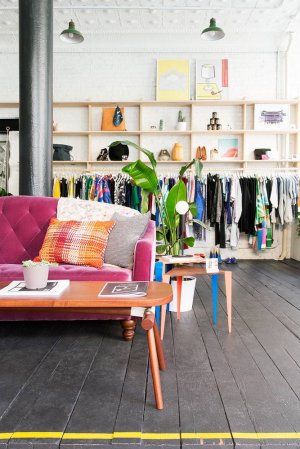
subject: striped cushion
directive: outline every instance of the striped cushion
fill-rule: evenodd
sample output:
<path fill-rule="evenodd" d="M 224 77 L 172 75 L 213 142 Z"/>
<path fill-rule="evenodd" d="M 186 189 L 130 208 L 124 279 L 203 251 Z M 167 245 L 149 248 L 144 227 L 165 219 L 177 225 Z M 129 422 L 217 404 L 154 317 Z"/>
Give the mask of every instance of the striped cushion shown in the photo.
<path fill-rule="evenodd" d="M 56 218 L 52 218 L 49 225 L 42 247 L 39 253 L 39 258 L 51 262 L 64 263 L 76 265 L 89 265 L 97 268 L 101 268 L 103 264 L 105 251 L 109 234 L 115 224 L 115 221 L 92 221 L 88 222 L 70 221 L 61 221 Z"/>

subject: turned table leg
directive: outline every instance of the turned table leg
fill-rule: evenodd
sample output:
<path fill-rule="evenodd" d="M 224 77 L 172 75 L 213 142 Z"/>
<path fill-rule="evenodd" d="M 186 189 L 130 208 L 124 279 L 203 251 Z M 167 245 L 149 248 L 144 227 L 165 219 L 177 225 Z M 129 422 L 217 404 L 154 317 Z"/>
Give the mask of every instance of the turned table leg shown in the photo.
<path fill-rule="evenodd" d="M 160 338 L 157 327 L 155 322 L 155 318 L 154 314 L 150 310 L 146 310 L 141 324 L 143 329 L 147 331 L 148 346 L 149 352 L 150 364 L 152 375 L 154 392 L 156 404 L 156 409 L 163 410 L 163 401 L 161 385 L 159 369 L 159 364 L 163 370 L 164 368 L 164 361 L 163 350 Z M 157 342 L 159 338 L 160 344 L 158 352 L 157 350 Z M 156 327 L 156 331 L 154 330 Z"/>
<path fill-rule="evenodd" d="M 123 333 L 122 333 L 124 341 L 130 341 L 134 338 L 135 332 L 136 323 L 134 320 L 130 319 L 128 320 L 122 320 L 121 322 L 121 326 L 123 330 Z"/>
<path fill-rule="evenodd" d="M 224 272 L 225 282 L 226 300 L 227 304 L 228 326 L 229 332 L 230 334 L 232 330 L 232 272 L 230 271 L 226 271 Z"/>

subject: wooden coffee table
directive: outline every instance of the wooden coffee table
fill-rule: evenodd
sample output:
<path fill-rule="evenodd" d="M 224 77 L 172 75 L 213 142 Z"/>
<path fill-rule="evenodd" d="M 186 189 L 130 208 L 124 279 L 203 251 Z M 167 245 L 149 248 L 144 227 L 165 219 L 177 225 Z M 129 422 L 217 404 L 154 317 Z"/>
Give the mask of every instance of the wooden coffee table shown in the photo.
<path fill-rule="evenodd" d="M 98 294 L 106 282 L 84 281 L 71 281 L 69 286 L 59 297 L 25 297 L 18 296 L 0 297 L 0 309 L 2 312 L 11 310 L 30 311 L 46 311 L 55 313 L 55 311 L 66 312 L 90 313 L 101 314 L 142 316 L 141 326 L 147 332 L 147 336 L 154 391 L 157 409 L 163 409 L 163 401 L 159 370 L 165 370 L 165 364 L 162 343 L 151 307 L 164 305 L 168 303 L 172 300 L 172 289 L 169 284 L 156 282 L 149 282 L 149 288 L 146 296 L 142 297 L 123 298 L 113 297 L 98 297 Z M 1 282 L 0 288 L 4 288 L 8 283 Z"/>

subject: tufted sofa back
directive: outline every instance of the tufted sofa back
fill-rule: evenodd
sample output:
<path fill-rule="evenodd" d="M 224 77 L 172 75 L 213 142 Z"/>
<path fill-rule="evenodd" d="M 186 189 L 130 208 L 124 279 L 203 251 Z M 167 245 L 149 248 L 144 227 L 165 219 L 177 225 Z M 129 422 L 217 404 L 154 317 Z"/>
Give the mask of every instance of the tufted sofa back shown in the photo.
<path fill-rule="evenodd" d="M 10 196 L 8 197 L 0 197 L 0 264 L 19 264 L 24 260 L 32 259 L 37 256 L 42 245 L 49 222 L 52 217 L 56 216 L 58 199 L 47 197 Z"/>

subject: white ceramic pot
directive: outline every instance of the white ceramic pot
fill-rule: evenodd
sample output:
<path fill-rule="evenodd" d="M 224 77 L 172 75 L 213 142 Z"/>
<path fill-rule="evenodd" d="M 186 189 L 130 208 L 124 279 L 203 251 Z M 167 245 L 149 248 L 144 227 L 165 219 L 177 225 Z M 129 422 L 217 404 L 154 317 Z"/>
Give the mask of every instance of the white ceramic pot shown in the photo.
<path fill-rule="evenodd" d="M 182 286 L 181 303 L 180 312 L 184 312 L 189 311 L 192 309 L 194 295 L 196 283 L 196 278 L 191 276 L 184 276 L 183 279 Z M 170 302 L 169 309 L 172 312 L 177 312 L 177 283 L 176 278 L 172 278 L 171 284 L 173 291 L 173 300 Z"/>
<path fill-rule="evenodd" d="M 47 265 L 35 265 L 37 266 L 23 267 L 23 273 L 24 277 L 25 287 L 29 289 L 38 289 L 45 288 L 47 284 L 49 271 L 49 266 Z"/>
<path fill-rule="evenodd" d="M 187 122 L 177 122 L 177 127 L 175 128 L 179 131 L 185 131 L 187 128 Z"/>

